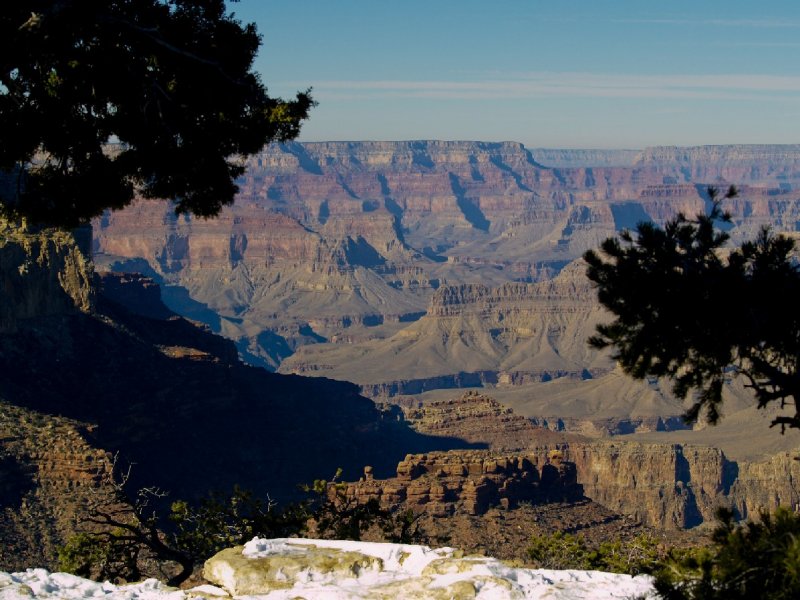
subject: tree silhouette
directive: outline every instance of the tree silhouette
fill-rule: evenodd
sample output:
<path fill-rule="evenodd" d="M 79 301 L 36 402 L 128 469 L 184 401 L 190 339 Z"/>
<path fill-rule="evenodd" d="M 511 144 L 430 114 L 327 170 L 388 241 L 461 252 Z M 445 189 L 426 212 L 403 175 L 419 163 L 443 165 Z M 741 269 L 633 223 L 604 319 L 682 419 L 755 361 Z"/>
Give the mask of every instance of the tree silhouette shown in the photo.
<path fill-rule="evenodd" d="M 233 180 L 244 171 L 237 158 L 258 151 L 268 142 L 293 139 L 314 103 L 307 90 L 290 101 L 272 98 L 251 67 L 261 39 L 253 24 L 243 25 L 227 12 L 223 0 L 32 0 L 0 4 L 0 210 L 35 222 L 71 226 L 85 222 L 109 208 L 120 208 L 130 203 L 136 192 L 145 197 L 175 199 L 177 211 L 211 217 L 232 200 L 237 190 Z"/>
<path fill-rule="evenodd" d="M 710 423 L 718 422 L 725 377 L 742 376 L 754 391 L 760 409 L 775 401 L 790 411 L 773 419 L 773 425 L 800 429 L 800 375 L 797 368 L 800 357 L 800 273 L 792 256 L 795 242 L 764 227 L 755 239 L 732 251 L 724 249 L 729 237 L 718 225 L 730 221 L 730 215 L 721 211 L 720 202 L 738 195 L 734 186 L 721 197 L 716 188 L 708 188 L 712 209 L 692 220 L 680 214 L 662 228 L 652 223 L 639 223 L 634 234 L 626 230 L 617 238 L 608 238 L 601 246 L 602 252 L 590 251 L 583 255 L 588 264 L 587 275 L 597 286 L 599 301 L 616 317 L 612 322 L 600 325 L 589 343 L 597 348 L 614 347 L 614 356 L 627 374 L 640 379 L 648 376 L 665 377 L 672 381 L 674 394 L 683 400 L 694 389 L 693 404 L 686 414 L 687 421 L 696 421 L 702 412 Z"/>

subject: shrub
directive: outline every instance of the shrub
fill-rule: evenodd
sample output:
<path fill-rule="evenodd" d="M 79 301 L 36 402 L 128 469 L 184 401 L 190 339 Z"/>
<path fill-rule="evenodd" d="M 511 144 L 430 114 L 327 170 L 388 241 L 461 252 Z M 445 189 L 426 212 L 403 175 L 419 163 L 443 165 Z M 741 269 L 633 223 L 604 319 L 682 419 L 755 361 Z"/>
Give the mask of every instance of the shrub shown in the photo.
<path fill-rule="evenodd" d="M 671 600 L 760 600 L 786 600 L 800 598 L 800 516 L 785 508 L 780 508 L 772 515 L 761 512 L 760 521 L 736 525 L 731 510 L 721 509 L 718 513 L 719 523 L 712 535 L 711 548 L 692 552 L 672 553 L 656 573 L 655 587 L 664 599 Z"/>
<path fill-rule="evenodd" d="M 229 494 L 214 493 L 196 503 L 180 500 L 173 502 L 167 516 L 155 508 L 167 493 L 155 488 L 142 488 L 133 500 L 127 500 L 124 491 L 129 472 L 108 481 L 115 493 L 111 499 L 100 499 L 88 507 L 88 515 L 81 524 L 86 530 L 70 538 L 59 551 L 59 568 L 63 571 L 95 579 L 106 579 L 118 582 L 140 580 L 146 561 L 155 562 L 160 569 L 172 573 L 167 582 L 176 586 L 190 576 L 194 568 L 222 549 L 245 543 L 254 537 L 288 537 L 307 533 L 309 523 L 313 523 L 315 535 L 325 538 L 358 540 L 365 531 L 375 525 L 381 529 L 384 539 L 396 542 L 409 543 L 420 540 L 419 516 L 410 511 L 397 513 L 381 508 L 376 500 L 362 504 L 346 494 L 346 485 L 338 481 L 340 469 L 331 481 L 319 480 L 300 487 L 311 495 L 308 501 L 285 505 L 279 510 L 273 499 L 256 497 L 252 492 L 237 487 Z"/>
<path fill-rule="evenodd" d="M 592 569 L 594 562 L 594 554 L 587 544 L 583 536 L 560 532 L 556 532 L 550 535 L 534 537 L 527 551 L 530 559 L 537 568 L 554 569 Z"/>
<path fill-rule="evenodd" d="M 657 568 L 659 561 L 664 555 L 664 550 L 653 537 L 643 534 L 629 541 L 607 541 L 594 548 L 586 542 L 584 536 L 560 532 L 549 535 L 534 537 L 528 549 L 528 556 L 537 568 L 595 570 L 635 575 L 643 573 L 651 573 Z"/>
<path fill-rule="evenodd" d="M 124 581 L 139 579 L 141 574 L 138 567 L 139 547 L 126 538 L 125 532 L 119 528 L 106 532 L 82 533 L 72 536 L 58 552 L 58 564 L 61 571 L 97 580 Z"/>
<path fill-rule="evenodd" d="M 278 512 L 275 501 L 255 497 L 252 493 L 237 487 L 228 495 L 213 494 L 194 505 L 182 500 L 174 502 L 166 519 L 155 510 L 149 508 L 146 499 L 152 496 L 152 489 L 140 490 L 136 501 L 124 504 L 119 497 L 115 503 L 93 505 L 83 524 L 91 529 L 71 537 L 59 551 L 59 568 L 63 571 L 95 579 L 106 579 L 114 581 L 130 581 L 140 579 L 142 574 L 141 564 L 144 557 L 159 563 L 179 564 L 180 570 L 169 579 L 170 584 L 177 585 L 189 577 L 194 567 L 224 548 L 244 543 L 255 537 L 285 537 L 302 532 L 310 515 L 305 504 L 291 504 Z"/>

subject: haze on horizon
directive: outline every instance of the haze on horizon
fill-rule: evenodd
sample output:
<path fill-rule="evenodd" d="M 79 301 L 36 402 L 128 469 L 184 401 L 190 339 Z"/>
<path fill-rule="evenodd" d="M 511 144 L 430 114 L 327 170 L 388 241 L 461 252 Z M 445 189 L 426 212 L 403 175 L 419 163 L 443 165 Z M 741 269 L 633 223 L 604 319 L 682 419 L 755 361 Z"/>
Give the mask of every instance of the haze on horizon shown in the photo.
<path fill-rule="evenodd" d="M 634 0 L 554 2 L 539 1 L 409 0 L 398 2 L 300 0 L 296 2 L 269 0 L 242 0 L 229 6 L 244 21 L 256 23 L 265 40 L 256 65 L 271 92 L 287 97 L 312 85 L 319 104 L 301 133 L 300 141 L 433 139 L 514 140 L 531 147 L 590 148 L 639 148 L 655 145 L 694 145 L 740 143 L 800 143 L 800 4 L 792 0 L 638 2 Z"/>

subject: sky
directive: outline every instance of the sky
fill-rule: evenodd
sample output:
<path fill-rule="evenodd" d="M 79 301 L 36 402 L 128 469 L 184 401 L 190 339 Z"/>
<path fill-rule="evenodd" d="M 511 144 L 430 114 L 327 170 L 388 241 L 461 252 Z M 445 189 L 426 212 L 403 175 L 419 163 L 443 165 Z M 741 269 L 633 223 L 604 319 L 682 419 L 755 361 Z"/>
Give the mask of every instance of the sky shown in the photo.
<path fill-rule="evenodd" d="M 301 141 L 443 139 L 448 140 L 519 141 L 530 147 L 577 148 L 640 148 L 657 145 L 694 145 L 740 143 L 800 143 L 800 1 L 794 0 L 280 0 L 243 0 L 228 5 L 241 21 L 255 23 L 264 40 L 255 66 L 272 95 L 288 98 L 310 86 L 318 103 L 300 136 Z"/>

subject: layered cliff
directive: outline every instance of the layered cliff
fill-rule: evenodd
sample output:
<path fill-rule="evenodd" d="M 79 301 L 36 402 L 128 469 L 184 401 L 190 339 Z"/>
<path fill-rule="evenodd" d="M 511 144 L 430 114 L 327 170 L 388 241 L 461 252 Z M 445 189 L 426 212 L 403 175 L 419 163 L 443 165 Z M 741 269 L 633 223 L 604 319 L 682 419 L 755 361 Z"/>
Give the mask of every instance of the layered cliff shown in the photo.
<path fill-rule="evenodd" d="M 585 341 L 605 315 L 593 297 L 593 292 L 580 264 L 575 263 L 551 280 L 533 284 L 507 283 L 495 288 L 480 284 L 443 285 L 432 295 L 425 316 L 402 329 L 389 339 L 342 346 L 325 344 L 300 348 L 281 365 L 281 372 L 317 372 L 333 378 L 354 381 L 371 397 L 418 393 L 436 387 L 464 387 L 484 384 L 515 385 L 564 377 L 576 379 L 590 378 L 610 370 L 612 364 L 608 358 L 588 348 Z"/>
<path fill-rule="evenodd" d="M 514 412 L 510 407 L 502 405 L 492 397 L 474 392 L 468 392 L 459 398 L 423 403 L 410 399 L 400 400 L 400 406 L 406 421 L 418 432 L 430 435 L 457 438 L 470 443 L 486 444 L 491 450 L 517 450 L 534 446 L 549 445 L 582 440 L 581 436 L 556 432 L 542 427 L 534 426 L 531 421 Z"/>
<path fill-rule="evenodd" d="M 94 301 L 94 289 L 91 285 L 93 267 L 89 259 L 76 243 L 75 234 L 56 230 L 33 230 L 23 225 L 0 219 L 0 334 L 15 331 L 21 322 L 30 319 L 68 315 L 91 309 Z"/>
<path fill-rule="evenodd" d="M 275 370 L 300 348 L 323 343 L 316 351 L 282 367 L 321 375 L 337 369 L 339 345 L 391 340 L 429 308 L 435 309 L 440 288 L 491 288 L 550 279 L 574 259 L 620 229 L 631 228 L 643 220 L 665 221 L 680 211 L 692 215 L 707 206 L 706 185 L 742 185 L 742 197 L 725 205 L 733 215 L 732 240 L 741 241 L 766 224 L 785 231 L 794 231 L 800 219 L 796 146 L 729 146 L 645 149 L 633 159 L 630 151 L 529 151 L 518 143 L 415 141 L 411 142 L 335 142 L 275 144 L 248 159 L 236 204 L 212 222 L 174 216 L 168 206 L 143 202 L 95 222 L 97 256 L 104 267 L 144 271 L 164 284 L 170 308 L 203 321 L 235 342 L 242 356 L 254 364 Z M 480 366 L 470 351 L 463 359 L 450 354 L 450 372 L 404 373 L 392 377 L 393 381 L 418 381 L 411 387 L 399 384 L 386 393 L 493 382 L 498 366 Z M 546 369 L 550 376 L 575 373 L 574 364 L 592 370 L 584 355 L 561 355 L 572 367 Z M 532 375 L 504 368 L 509 383 L 544 377 L 542 370 Z M 438 362 L 432 345 L 429 361 Z M 516 363 L 509 354 L 499 362 Z"/>
<path fill-rule="evenodd" d="M 427 453 L 423 455 L 408 455 L 398 463 L 395 477 L 383 480 L 375 479 L 371 467 L 366 467 L 364 475 L 358 482 L 347 484 L 342 488 L 332 483 L 329 492 L 332 498 L 343 497 L 361 504 L 374 500 L 385 509 L 410 510 L 436 517 L 446 517 L 456 514 L 483 515 L 493 506 L 514 509 L 521 503 L 569 502 L 579 500 L 582 496 L 576 477 L 575 465 L 563 460 L 556 450 L 544 459 L 532 453 L 500 454 L 495 452 L 474 450 Z"/>
<path fill-rule="evenodd" d="M 800 500 L 800 461 L 796 460 L 797 452 L 783 452 L 764 459 L 751 461 L 732 461 L 721 450 L 706 445 L 632 442 L 624 436 L 610 440 L 592 440 L 569 434 L 555 435 L 530 425 L 522 425 L 513 411 L 485 395 L 467 394 L 451 400 L 418 404 L 403 408 L 410 424 L 420 431 L 433 435 L 445 435 L 488 445 L 487 453 L 500 456 L 513 450 L 534 464 L 543 465 L 553 461 L 554 457 L 574 465 L 577 485 L 584 496 L 614 512 L 649 526 L 661 529 L 683 529 L 714 521 L 717 508 L 723 506 L 732 508 L 739 519 L 756 518 L 761 511 L 771 511 L 779 506 L 798 507 Z"/>
<path fill-rule="evenodd" d="M 106 484 L 114 460 L 109 454 L 92 444 L 92 427 L 84 423 L 20 407 L 0 400 L 0 541 L 0 565 L 6 570 L 23 570 L 33 564 L 55 568 L 57 552 L 68 537 L 74 534 L 86 513 L 86 506 L 93 502 L 114 502 L 113 489 Z"/>

